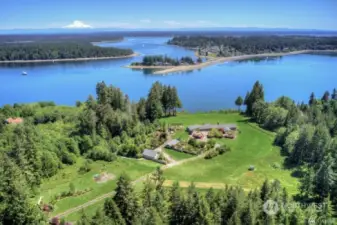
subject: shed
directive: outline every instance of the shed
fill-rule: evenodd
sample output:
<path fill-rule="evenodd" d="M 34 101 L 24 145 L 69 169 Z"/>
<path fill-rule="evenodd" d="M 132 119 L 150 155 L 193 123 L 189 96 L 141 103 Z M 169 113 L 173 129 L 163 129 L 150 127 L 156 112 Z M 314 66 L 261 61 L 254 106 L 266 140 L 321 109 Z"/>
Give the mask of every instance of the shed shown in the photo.
<path fill-rule="evenodd" d="M 171 140 L 170 141 L 166 143 L 166 147 L 171 148 L 173 147 L 180 142 L 179 140 L 175 139 Z"/>
<path fill-rule="evenodd" d="M 153 150 L 148 149 L 144 149 L 143 153 L 142 154 L 145 159 L 153 160 L 157 160 L 159 156 L 159 153 Z"/>

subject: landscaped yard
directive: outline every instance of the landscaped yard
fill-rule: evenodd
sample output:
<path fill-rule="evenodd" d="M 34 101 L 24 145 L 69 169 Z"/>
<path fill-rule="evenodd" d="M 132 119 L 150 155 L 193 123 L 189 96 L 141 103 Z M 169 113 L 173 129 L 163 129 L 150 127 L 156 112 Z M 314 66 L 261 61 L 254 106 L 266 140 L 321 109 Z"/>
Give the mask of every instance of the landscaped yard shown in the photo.
<path fill-rule="evenodd" d="M 49 202 L 52 196 L 60 193 L 64 191 L 69 191 L 69 184 L 72 182 L 77 190 L 83 190 L 90 187 L 92 190 L 82 195 L 72 197 L 68 197 L 60 200 L 56 203 L 52 215 L 55 215 L 68 209 L 78 206 L 106 193 L 114 191 L 116 185 L 116 181 L 120 174 L 124 172 L 128 174 L 132 180 L 134 180 L 142 176 L 155 170 L 158 164 L 151 161 L 143 160 L 129 159 L 117 158 L 119 159 L 111 163 L 103 162 L 93 162 L 91 171 L 82 175 L 78 173 L 78 169 L 82 164 L 84 160 L 80 160 L 76 165 L 69 166 L 62 170 L 55 176 L 43 182 L 41 186 L 41 190 L 42 202 Z M 104 183 L 96 183 L 94 179 L 94 174 L 99 174 L 103 171 L 105 171 L 109 174 L 114 175 L 114 179 L 109 180 Z"/>
<path fill-rule="evenodd" d="M 177 166 L 166 170 L 165 175 L 166 179 L 170 180 L 221 183 L 232 185 L 239 185 L 247 189 L 255 188 L 260 186 L 266 178 L 273 179 L 279 179 L 283 185 L 292 193 L 296 192 L 298 183 L 297 179 L 291 176 L 292 170 L 287 170 L 282 168 L 284 158 L 280 154 L 280 148 L 273 146 L 274 134 L 264 130 L 253 124 L 248 122 L 246 118 L 238 114 L 212 113 L 203 113 L 189 114 L 182 113 L 177 116 L 163 119 L 168 123 L 182 123 L 186 126 L 188 125 L 208 123 L 212 124 L 221 123 L 233 123 L 237 124 L 239 131 L 237 138 L 233 140 L 229 139 L 217 139 L 217 143 L 225 144 L 231 147 L 232 151 L 216 157 L 210 160 L 200 159 Z M 187 138 L 187 133 L 178 132 L 174 138 Z M 255 171 L 247 171 L 250 165 L 255 165 Z M 275 165 L 280 165 L 280 168 L 275 168 Z"/>

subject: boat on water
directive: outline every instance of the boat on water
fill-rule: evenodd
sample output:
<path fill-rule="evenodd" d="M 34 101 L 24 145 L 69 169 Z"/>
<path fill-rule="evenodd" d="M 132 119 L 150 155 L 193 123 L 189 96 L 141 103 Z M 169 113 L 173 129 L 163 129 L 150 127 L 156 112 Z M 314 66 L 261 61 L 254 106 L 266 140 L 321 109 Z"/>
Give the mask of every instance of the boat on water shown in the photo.
<path fill-rule="evenodd" d="M 28 75 L 28 73 L 24 71 L 23 70 L 22 75 Z"/>

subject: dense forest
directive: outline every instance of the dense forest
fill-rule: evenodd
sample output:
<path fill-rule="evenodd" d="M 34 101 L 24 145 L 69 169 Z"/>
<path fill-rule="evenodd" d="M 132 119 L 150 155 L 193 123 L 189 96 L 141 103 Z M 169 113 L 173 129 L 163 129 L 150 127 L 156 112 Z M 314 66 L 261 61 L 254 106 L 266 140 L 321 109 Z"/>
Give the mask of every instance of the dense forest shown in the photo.
<path fill-rule="evenodd" d="M 30 197 L 36 195 L 43 179 L 53 176 L 66 165 L 75 164 L 79 157 L 87 158 L 87 161 L 94 160 L 114 161 L 118 155 L 129 157 L 141 157 L 141 152 L 146 148 L 156 147 L 166 140 L 163 134 L 156 132 L 162 128 L 157 119 L 163 116 L 171 116 L 176 114 L 176 109 L 182 107 L 176 88 L 163 85 L 157 82 L 153 84 L 147 98 L 142 98 L 138 103 L 130 102 L 128 97 L 119 88 L 108 86 L 103 82 L 99 82 L 96 87 L 97 97 L 89 96 L 87 102 L 76 102 L 77 108 L 56 106 L 53 102 L 42 102 L 35 104 L 22 104 L 6 105 L 0 108 L 0 200 L 0 224 L 39 224 L 46 220 L 36 204 L 32 203 Z M 6 118 L 16 118 L 21 117 L 24 122 L 16 125 L 5 124 Z M 83 164 L 83 171 L 87 170 L 87 164 Z"/>
<path fill-rule="evenodd" d="M 0 45 L 0 61 L 23 60 L 48 60 L 82 58 L 109 57 L 125 56 L 130 55 L 134 52 L 129 49 L 107 48 L 103 48 L 93 45 L 89 43 L 80 43 L 64 42 L 62 43 L 43 43 L 9 44 L 4 44 Z"/>
<path fill-rule="evenodd" d="M 134 62 L 130 65 L 135 66 L 163 66 L 161 65 L 170 66 L 177 66 L 185 64 L 191 65 L 195 64 L 194 60 L 190 57 L 189 56 L 183 57 L 180 58 L 182 59 L 175 59 L 165 56 L 160 55 L 156 55 L 154 56 L 145 56 L 143 57 L 143 61 L 139 63 L 140 62 Z M 200 61 L 200 59 L 198 59 L 198 64 Z"/>
<path fill-rule="evenodd" d="M 325 198 L 329 198 L 334 206 L 337 207 L 337 144 L 336 140 L 337 132 L 337 91 L 335 88 L 331 94 L 327 91 L 322 93 L 322 97 L 316 98 L 314 93 L 311 93 L 307 104 L 303 102 L 297 104 L 289 98 L 284 96 L 279 98 L 274 102 L 270 103 L 264 102 L 264 92 L 262 84 L 256 82 L 252 90 L 246 94 L 245 100 L 239 96 L 235 103 L 239 106 L 246 104 L 246 114 L 261 126 L 266 129 L 271 130 L 276 132 L 275 144 L 282 148 L 282 152 L 287 158 L 284 165 L 289 168 L 297 168 L 297 172 L 301 182 L 300 190 L 301 194 L 297 197 L 300 201 L 322 203 Z"/>
<path fill-rule="evenodd" d="M 81 225 L 106 225 L 115 224 L 124 225 L 141 224 L 147 225 L 170 224 L 191 225 L 189 224 L 208 225 L 298 225 L 310 224 L 314 220 L 316 224 L 322 225 L 327 224 L 331 225 L 336 223 L 333 223 L 331 203 L 328 198 L 324 198 L 321 210 L 317 213 L 315 205 L 311 204 L 305 209 L 294 202 L 278 180 L 271 182 L 267 180 L 264 182 L 260 189 L 253 190 L 247 193 L 242 189 L 238 187 L 227 187 L 221 190 L 216 190 L 210 189 L 205 193 L 200 193 L 193 184 L 186 189 L 180 188 L 178 182 L 174 183 L 171 188 L 165 188 L 163 185 L 165 178 L 162 171 L 158 168 L 145 183 L 143 189 L 140 194 L 136 194 L 129 178 L 125 175 L 119 177 L 115 191 L 116 193 L 113 197 L 105 201 L 103 209 L 99 209 L 92 218 L 83 213 L 80 219 L 76 224 Z M 268 208 L 264 204 L 267 200 L 278 202 L 280 207 L 274 211 Z"/>
<path fill-rule="evenodd" d="M 92 42 L 109 41 L 121 41 L 123 38 L 114 34 L 105 34 L 95 33 L 93 34 L 61 34 L 39 35 L 0 35 L 0 61 L 25 60 L 50 60 L 65 59 L 84 58 L 107 57 L 127 56 L 133 54 L 132 49 L 104 48 L 92 45 Z"/>
<path fill-rule="evenodd" d="M 181 46 L 196 49 L 200 55 L 206 56 L 211 53 L 220 56 L 231 56 L 253 54 L 288 52 L 302 50 L 337 50 L 337 37 L 324 37 L 302 36 L 227 36 L 219 37 L 197 36 L 178 36 L 168 41 L 168 44 Z"/>

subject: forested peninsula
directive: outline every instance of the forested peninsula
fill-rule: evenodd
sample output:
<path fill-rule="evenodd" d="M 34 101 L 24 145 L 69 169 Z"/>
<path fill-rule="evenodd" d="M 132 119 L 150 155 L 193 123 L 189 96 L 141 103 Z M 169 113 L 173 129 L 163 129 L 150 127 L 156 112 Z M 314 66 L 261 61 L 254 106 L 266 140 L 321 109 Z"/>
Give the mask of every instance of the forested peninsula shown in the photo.
<path fill-rule="evenodd" d="M 52 36 L 46 35 L 40 37 L 33 35 L 24 35 L 20 36 L 0 36 L 0 63 L 17 62 L 39 62 L 62 61 L 87 60 L 96 59 L 101 59 L 125 57 L 133 56 L 134 54 L 131 49 L 108 48 L 99 47 L 92 44 L 94 42 L 115 42 L 124 39 L 120 37 L 99 35 L 50 35 Z"/>
<path fill-rule="evenodd" d="M 197 54 L 201 56 L 207 56 L 224 57 L 246 55 L 251 55 L 271 53 L 286 53 L 298 51 L 304 51 L 313 50 L 317 51 L 326 50 L 337 50 L 337 37 L 323 37 L 301 36 L 246 36 L 236 37 L 232 36 L 218 37 L 196 36 L 178 36 L 168 41 L 168 44 L 191 48 L 197 51 Z"/>

